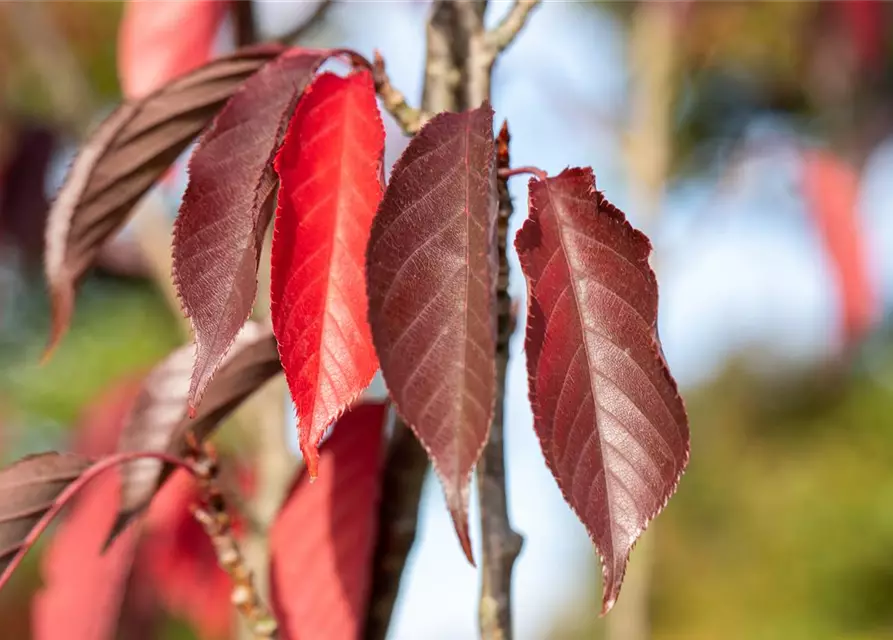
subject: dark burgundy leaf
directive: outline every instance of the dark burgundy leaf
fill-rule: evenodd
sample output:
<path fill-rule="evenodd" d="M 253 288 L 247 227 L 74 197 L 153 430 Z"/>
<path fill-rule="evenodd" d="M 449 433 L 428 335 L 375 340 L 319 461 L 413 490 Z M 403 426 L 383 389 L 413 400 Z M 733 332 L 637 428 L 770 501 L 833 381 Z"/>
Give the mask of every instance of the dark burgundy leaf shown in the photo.
<path fill-rule="evenodd" d="M 254 323 L 248 323 L 240 334 L 214 381 L 209 387 L 206 398 L 195 418 L 187 417 L 187 395 L 192 367 L 194 350 L 191 345 L 175 351 L 149 374 L 121 438 L 119 451 L 158 451 L 183 455 L 187 453 L 186 436 L 191 432 L 199 442 L 210 436 L 220 422 L 281 369 L 275 340 L 271 332 Z M 172 470 L 170 466 L 153 459 L 138 459 L 121 465 L 122 485 L 121 512 L 113 536 L 122 530 L 134 516 L 145 508 Z"/>
<path fill-rule="evenodd" d="M 27 535 L 54 503 L 58 496 L 90 466 L 90 461 L 80 456 L 71 454 L 44 453 L 27 457 L 0 471 L 0 495 L 4 496 L 0 502 L 0 574 L 4 571 L 23 544 Z"/>
<path fill-rule="evenodd" d="M 30 268 L 41 264 L 44 245 L 44 231 L 49 205 L 45 191 L 45 184 L 53 156 L 58 144 L 58 133 L 46 126 L 30 122 L 14 123 L 9 158 L 0 158 L 0 242 L 14 246 L 20 251 L 26 265 Z"/>
<path fill-rule="evenodd" d="M 122 104 L 93 133 L 75 160 L 51 210 L 47 221 L 45 265 L 53 309 L 53 325 L 48 350 L 55 346 L 68 326 L 73 309 L 75 284 L 96 259 L 102 245 L 125 221 L 136 203 L 168 168 L 246 79 L 285 49 L 277 46 L 263 46 L 240 51 L 231 56 L 216 60 L 189 74 L 177 79 L 145 98 Z"/>
<path fill-rule="evenodd" d="M 530 181 L 530 217 L 519 232 L 515 243 L 528 284 L 528 323 L 526 344 L 531 402 L 534 408 L 534 425 L 547 462 L 565 498 L 587 528 L 603 560 L 604 593 L 602 614 L 608 612 L 617 598 L 632 547 L 651 519 L 662 509 L 675 490 L 689 457 L 689 431 L 685 408 L 662 355 L 656 330 L 658 293 L 655 277 L 648 263 L 651 246 L 647 238 L 628 224 L 623 214 L 596 192 L 592 169 L 570 169 L 553 178 Z"/>
<path fill-rule="evenodd" d="M 334 427 L 333 434 L 321 447 L 319 480 L 312 483 L 308 472 L 300 476 L 270 532 L 272 605 L 279 623 L 282 640 L 298 640 L 306 638 L 325 638 L 329 640 L 354 640 L 361 637 L 369 593 L 372 552 L 375 544 L 382 463 L 381 446 L 386 410 L 385 404 L 359 404 L 349 410 Z"/>
<path fill-rule="evenodd" d="M 444 487 L 447 502 L 464 551 L 472 562 L 467 515 L 469 476 L 488 437 L 494 406 L 495 378 L 495 305 L 497 195 L 491 107 L 486 105 L 460 114 L 446 112 L 435 117 L 413 138 L 395 166 L 372 229 L 367 258 L 369 317 L 381 369 L 398 411 L 421 440 Z"/>
<path fill-rule="evenodd" d="M 231 3 L 217 0 L 179 0 L 175 2 L 159 2 L 155 0 L 126 0 L 119 30 L 118 45 L 118 71 L 123 93 L 129 98 L 142 97 L 171 80 L 203 64 L 209 59 L 219 27 L 227 13 Z"/>
<path fill-rule="evenodd" d="M 250 314 L 257 293 L 257 271 L 263 239 L 273 211 L 276 183 L 273 161 L 297 102 L 315 71 L 333 52 L 312 50 L 291 50 L 245 82 L 242 90 L 231 99 L 202 138 L 189 163 L 190 179 L 174 229 L 173 244 L 173 268 L 175 284 L 185 312 L 192 320 L 197 348 L 195 366 L 189 390 L 189 405 L 192 410 L 198 405 L 207 386 L 239 331 Z"/>
<path fill-rule="evenodd" d="M 273 326 L 291 395 L 296 405 L 301 449 L 311 477 L 317 475 L 318 445 L 328 427 L 368 386 L 378 367 L 367 318 L 364 261 L 371 224 L 382 195 L 381 176 L 385 133 L 378 111 L 371 73 L 364 71 L 345 78 L 326 73 L 316 79 L 302 99 L 275 162 L 281 185 L 272 246 L 271 306 Z"/>

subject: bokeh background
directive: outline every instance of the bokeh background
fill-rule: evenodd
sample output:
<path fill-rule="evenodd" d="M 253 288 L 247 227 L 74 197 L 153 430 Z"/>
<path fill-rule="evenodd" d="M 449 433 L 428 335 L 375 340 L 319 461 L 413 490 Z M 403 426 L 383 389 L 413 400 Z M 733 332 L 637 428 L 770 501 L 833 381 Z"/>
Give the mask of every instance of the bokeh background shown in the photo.
<path fill-rule="evenodd" d="M 546 0 L 496 68 L 493 99 L 498 118 L 511 122 L 513 161 L 555 172 L 574 165 L 593 165 L 599 188 L 653 239 L 661 297 L 660 333 L 670 366 L 684 390 L 692 428 L 692 460 L 676 495 L 633 553 L 630 576 L 613 614 L 599 621 L 599 565 L 585 532 L 564 503 L 540 456 L 527 399 L 521 332 L 513 340 L 507 433 L 511 517 L 526 539 L 514 583 L 517 636 L 523 640 L 893 639 L 893 283 L 893 4 L 861 0 L 814 2 L 565 2 Z M 32 451 L 69 447 L 93 421 L 108 421 L 145 371 L 185 338 L 158 274 L 185 179 L 183 167 L 142 205 L 136 218 L 104 252 L 101 264 L 83 287 L 73 329 L 49 365 L 38 366 L 48 327 L 48 309 L 40 267 L 43 217 L 81 135 L 120 99 L 116 68 L 116 33 L 123 6 L 117 2 L 0 2 L 0 455 L 5 463 Z M 395 640 L 475 638 L 477 575 L 463 560 L 437 485 L 427 482 L 420 532 L 391 630 Z M 421 91 L 426 1 L 337 2 L 301 44 L 350 46 L 367 55 L 380 49 L 394 83 L 416 103 Z M 4 638 L 29 638 L 29 602 L 40 581 L 40 553 L 34 553 L 0 599 L 0 629 Z M 257 2 L 261 29 L 270 37 L 283 33 L 313 11 L 313 2 Z M 170 606 L 150 637 L 189 638 L 209 630 Z M 526 184 L 514 180 L 516 230 L 525 216 Z M 387 118 L 389 163 L 406 142 Z M 524 286 L 514 260 L 511 290 L 523 302 Z M 497 20 L 509 4 L 491 0 L 488 20 Z M 217 42 L 220 52 L 233 46 L 226 23 Z"/>

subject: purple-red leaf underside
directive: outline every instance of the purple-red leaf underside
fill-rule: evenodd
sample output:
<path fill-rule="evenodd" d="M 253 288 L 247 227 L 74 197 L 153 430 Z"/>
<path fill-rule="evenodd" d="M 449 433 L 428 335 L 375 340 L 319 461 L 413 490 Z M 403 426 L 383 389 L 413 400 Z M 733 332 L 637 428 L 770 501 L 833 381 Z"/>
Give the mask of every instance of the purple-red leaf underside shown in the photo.
<path fill-rule="evenodd" d="M 367 281 L 370 323 L 381 370 L 397 409 L 422 442 L 442 483 L 459 539 L 469 560 L 473 562 L 468 529 L 468 479 L 487 439 L 494 408 L 495 380 L 495 280 L 497 273 L 496 236 L 497 198 L 492 109 L 487 105 L 461 113 L 444 113 L 435 117 L 412 139 L 395 166 L 373 225 L 367 256 Z"/>
<path fill-rule="evenodd" d="M 602 558 L 604 579 L 603 614 L 612 607 L 618 595 L 632 547 L 651 519 L 660 512 L 674 491 L 689 459 L 689 430 L 685 408 L 661 352 L 656 330 L 658 299 L 656 279 L 648 263 L 651 246 L 646 236 L 631 227 L 622 213 L 597 193 L 591 169 L 568 169 L 556 177 L 530 182 L 530 216 L 519 231 L 515 243 L 528 284 L 528 323 L 526 339 L 530 395 L 534 411 L 534 424 L 546 460 L 566 500 L 584 523 Z"/>
<path fill-rule="evenodd" d="M 185 313 L 190 317 L 195 334 L 196 356 L 189 392 L 190 411 L 198 406 L 207 386 L 252 310 L 257 291 L 257 272 L 263 239 L 273 213 L 276 185 L 273 161 L 298 101 L 319 65 L 336 52 L 293 49 L 253 75 L 230 100 L 201 139 L 189 162 L 189 181 L 175 226 L 173 238 L 173 268 L 175 285 Z"/>
<path fill-rule="evenodd" d="M 365 253 L 373 218 L 382 195 L 381 178 L 385 131 L 379 115 L 371 73 L 363 70 L 345 78 L 329 73 L 317 77 L 301 101 L 275 162 L 280 181 L 279 202 L 275 221 L 272 250 L 271 297 L 272 322 L 291 395 L 296 407 L 301 449 L 311 477 L 317 477 L 318 445 L 327 428 L 367 388 L 378 366 L 368 323 L 364 269 Z"/>
<path fill-rule="evenodd" d="M 281 370 L 275 340 L 270 331 L 250 321 L 239 334 L 217 375 L 209 387 L 204 401 L 194 419 L 187 417 L 187 395 L 193 362 L 194 349 L 191 344 L 173 352 L 148 375 L 121 436 L 119 451 L 150 451 L 184 455 L 187 451 L 187 435 L 192 434 L 199 443 L 205 440 L 230 413 Z M 144 510 L 173 470 L 171 466 L 158 460 L 143 458 L 121 464 L 122 488 L 120 514 L 111 537 L 116 536 L 136 515 Z"/>
<path fill-rule="evenodd" d="M 162 175 L 244 81 L 264 65 L 282 53 L 283 47 L 267 45 L 240 50 L 233 55 L 215 60 L 196 70 L 172 81 L 146 97 L 122 104 L 92 133 L 75 159 L 48 215 L 46 230 L 45 268 L 51 296 L 53 324 L 47 351 L 51 351 L 67 329 L 73 312 L 75 285 L 96 259 L 103 244 L 126 220 L 137 202 Z"/>
<path fill-rule="evenodd" d="M 300 640 L 306 638 L 325 638 L 329 640 L 353 640 L 362 636 L 371 581 L 371 560 L 376 539 L 382 465 L 381 444 L 386 411 L 386 404 L 359 404 L 350 409 L 335 425 L 332 436 L 320 447 L 320 479 L 311 484 L 309 473 L 302 473 L 273 525 L 270 535 L 272 603 L 283 640 Z"/>
<path fill-rule="evenodd" d="M 0 502 L 0 575 L 4 572 L 25 541 L 29 533 L 52 506 L 63 491 L 83 474 L 90 465 L 90 461 L 83 457 L 72 454 L 45 453 L 26 457 L 0 471 L 0 494 L 3 498 Z"/>

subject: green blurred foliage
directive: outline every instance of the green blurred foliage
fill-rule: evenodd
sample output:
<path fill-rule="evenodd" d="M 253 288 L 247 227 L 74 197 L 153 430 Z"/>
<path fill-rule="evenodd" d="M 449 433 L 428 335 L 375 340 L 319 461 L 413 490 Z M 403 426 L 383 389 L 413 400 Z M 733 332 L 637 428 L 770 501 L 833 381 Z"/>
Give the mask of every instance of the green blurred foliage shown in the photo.
<path fill-rule="evenodd" d="M 48 363 L 41 365 L 41 357 L 49 329 L 49 308 L 40 283 L 33 282 L 26 284 L 13 309 L 7 311 L 6 325 L 0 335 L 0 407 L 6 407 L 3 421 L 17 426 L 16 430 L 5 438 L 19 444 L 3 452 L 4 457 L 36 448 L 36 444 L 58 435 L 58 430 L 74 423 L 87 402 L 121 377 L 148 369 L 176 345 L 178 340 L 177 326 L 161 295 L 149 283 L 110 278 L 95 278 L 86 282 L 80 293 L 72 327 Z"/>

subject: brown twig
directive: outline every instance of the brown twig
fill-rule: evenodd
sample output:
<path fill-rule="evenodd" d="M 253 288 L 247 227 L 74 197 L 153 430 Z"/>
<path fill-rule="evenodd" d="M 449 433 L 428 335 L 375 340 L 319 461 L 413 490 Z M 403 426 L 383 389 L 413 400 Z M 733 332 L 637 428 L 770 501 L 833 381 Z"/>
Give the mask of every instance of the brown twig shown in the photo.
<path fill-rule="evenodd" d="M 428 464 L 427 455 L 412 432 L 401 419 L 396 418 L 385 465 L 382 482 L 378 536 L 373 558 L 371 588 L 372 597 L 367 612 L 364 639 L 369 640 L 385 640 L 399 590 L 400 580 L 406 561 L 416 536 L 418 509 Z"/>
<path fill-rule="evenodd" d="M 288 45 L 302 38 L 318 26 L 324 19 L 328 11 L 334 3 L 334 0 L 322 0 L 308 17 L 293 28 L 277 38 L 276 41 L 282 44 Z"/>
<path fill-rule="evenodd" d="M 275 619 L 263 601 L 257 588 L 253 574 L 248 567 L 232 529 L 232 522 L 227 510 L 223 494 L 217 485 L 218 466 L 208 444 L 201 448 L 193 440 L 193 467 L 202 493 L 202 503 L 192 509 L 194 516 L 210 538 L 220 567 L 230 576 L 233 582 L 232 602 L 247 623 L 255 638 L 277 638 L 278 627 Z"/>
<path fill-rule="evenodd" d="M 489 439 L 476 469 L 481 508 L 482 542 L 482 574 L 479 610 L 479 620 L 482 639 L 506 640 L 512 636 L 511 608 L 511 582 L 514 563 L 521 550 L 523 539 L 511 526 L 508 514 L 504 453 L 504 415 L 506 374 L 509 360 L 509 343 L 515 324 L 511 298 L 508 293 L 509 271 L 507 256 L 507 241 L 509 221 L 513 208 L 506 177 L 498 179 L 499 209 L 497 232 L 499 263 L 497 290 L 497 330 L 496 353 L 497 379 L 497 401 Z M 503 123 L 497 142 L 497 166 L 501 169 L 509 169 L 509 135 L 507 123 Z"/>
<path fill-rule="evenodd" d="M 517 14 L 501 31 L 501 35 L 491 36 L 482 26 L 486 0 L 436 0 L 427 27 L 425 78 L 421 111 L 414 113 L 399 92 L 394 91 L 385 106 L 409 133 L 428 114 L 467 109 L 490 99 L 491 73 L 496 56 L 521 28 L 532 6 L 525 8 L 519 24 Z M 501 259 L 497 299 L 499 310 L 497 352 L 498 393 L 496 414 L 489 441 L 478 467 L 484 531 L 483 575 L 480 613 L 481 633 L 484 638 L 511 639 L 510 594 L 511 568 L 520 549 L 521 539 L 510 527 L 506 510 L 505 475 L 502 433 L 506 368 L 508 361 L 508 341 L 513 329 L 513 306 L 507 290 L 509 269 L 505 258 L 508 220 L 511 204 L 504 179 L 500 184 L 499 248 Z M 427 467 L 426 455 L 408 428 L 398 420 L 391 445 L 383 488 L 378 545 L 375 553 L 372 595 L 366 625 L 366 640 L 381 640 L 385 637 L 403 570 L 415 536 L 421 490 Z M 386 77 L 380 56 L 376 56 L 377 86 L 381 95 Z M 508 164 L 507 133 L 504 137 L 504 163 Z M 394 88 L 385 86 L 385 94 Z"/>
<path fill-rule="evenodd" d="M 495 57 L 511 44 L 527 22 L 531 13 L 541 1 L 539 0 L 516 0 L 509 11 L 499 24 L 486 33 L 485 40 L 488 48 Z"/>
<path fill-rule="evenodd" d="M 238 47 L 248 46 L 257 42 L 258 36 L 254 11 L 253 0 L 236 0 L 232 4 L 232 14 L 235 32 L 235 39 Z"/>
<path fill-rule="evenodd" d="M 396 417 L 383 479 L 377 546 L 373 558 L 372 585 L 364 636 L 368 640 L 385 640 L 404 569 L 415 538 L 421 492 L 428 466 L 427 455 L 409 428 L 399 417 Z M 427 27 L 427 44 L 425 80 L 421 109 L 425 114 L 457 109 L 460 74 L 452 52 L 452 39 L 455 20 L 454 3 L 446 0 L 437 0 Z M 376 64 L 381 58 L 376 55 Z"/>
<path fill-rule="evenodd" d="M 423 122 L 422 112 L 410 106 L 407 102 L 403 93 L 394 88 L 386 71 L 385 63 L 379 52 L 375 50 L 372 70 L 376 91 L 381 99 L 384 107 L 394 118 L 406 134 L 413 135 L 418 132 Z"/>

